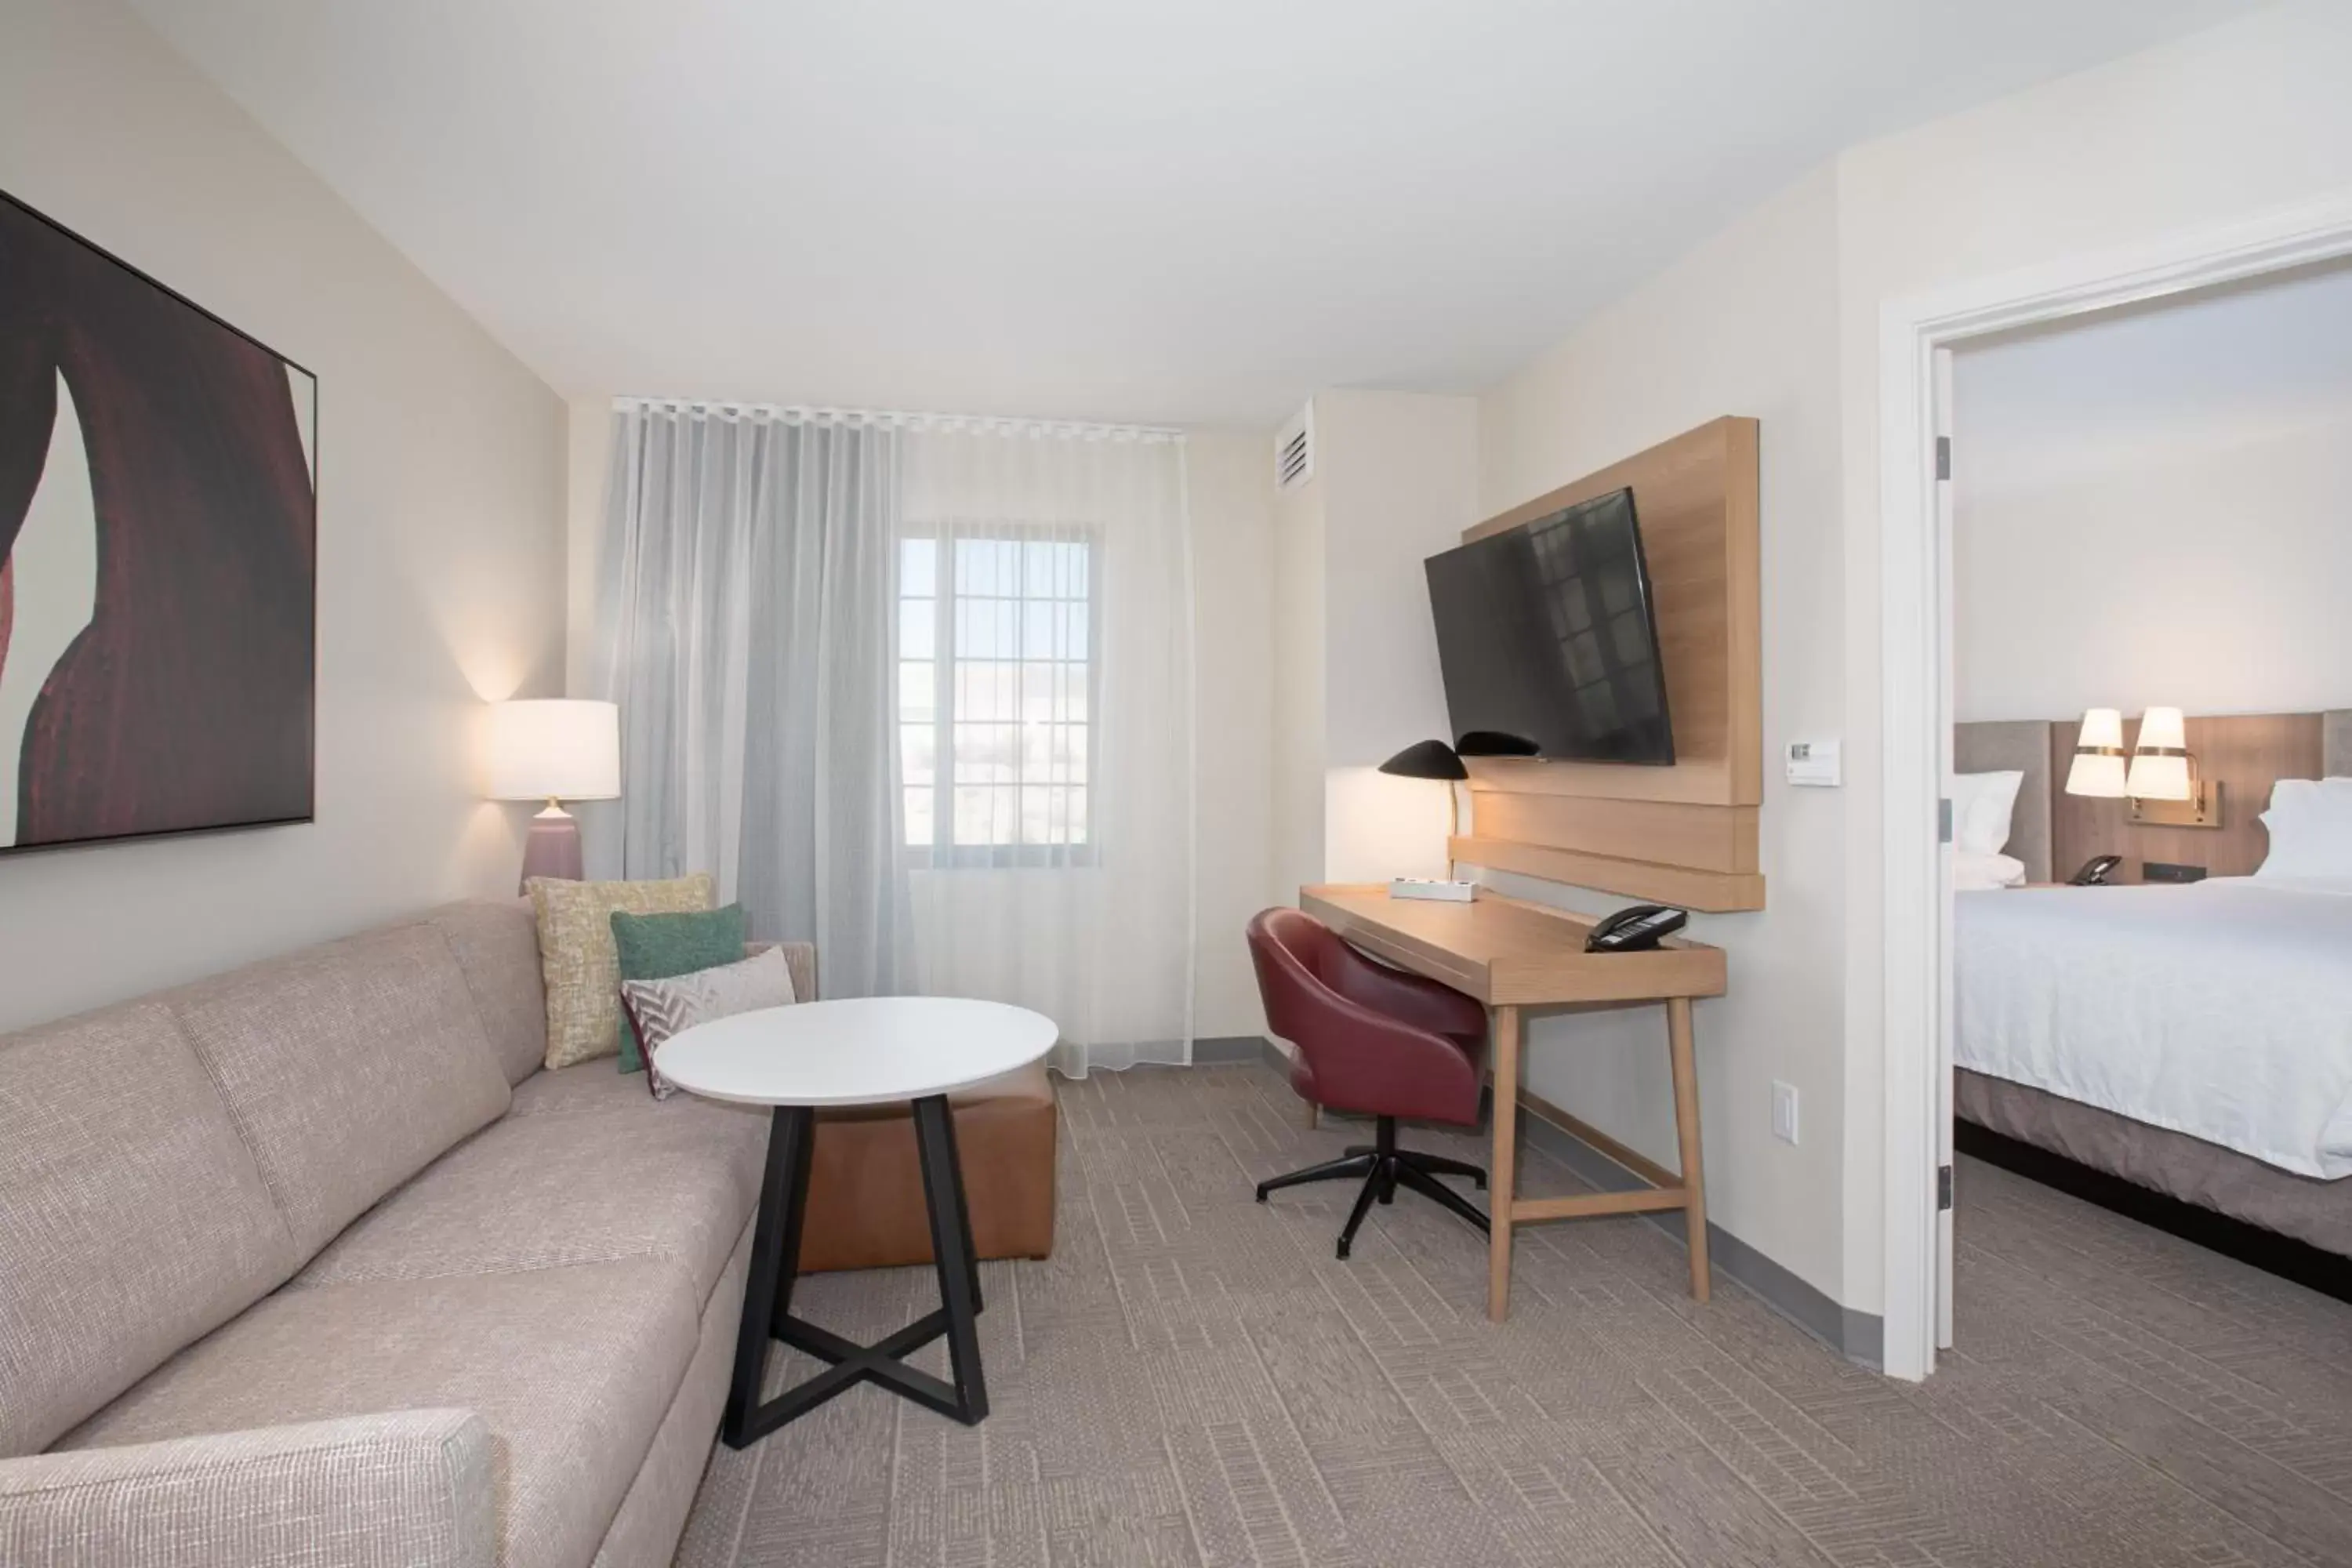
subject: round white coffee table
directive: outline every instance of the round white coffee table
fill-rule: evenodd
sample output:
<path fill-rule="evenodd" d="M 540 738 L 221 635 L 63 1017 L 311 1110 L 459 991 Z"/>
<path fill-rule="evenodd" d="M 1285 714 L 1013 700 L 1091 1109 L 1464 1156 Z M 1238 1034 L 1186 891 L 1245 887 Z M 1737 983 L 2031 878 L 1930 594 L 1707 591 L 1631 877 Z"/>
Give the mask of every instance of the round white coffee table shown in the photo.
<path fill-rule="evenodd" d="M 709 1099 L 772 1107 L 770 1140 L 722 1437 L 740 1449 L 861 1382 L 872 1381 L 969 1425 L 989 1413 L 975 1321 L 983 1306 L 948 1094 L 1033 1063 L 1053 1048 L 1059 1029 L 1042 1015 L 1001 1004 L 952 998 L 896 997 L 812 1002 L 748 1013 L 681 1030 L 656 1050 L 663 1077 L 682 1089 Z M 816 1108 L 911 1100 L 942 1306 L 877 1343 L 863 1347 L 790 1314 L 814 1140 Z M 759 1397 L 771 1337 L 832 1363 L 828 1370 L 761 1405 Z M 949 1342 L 951 1383 L 906 1365 L 903 1357 L 944 1333 Z"/>

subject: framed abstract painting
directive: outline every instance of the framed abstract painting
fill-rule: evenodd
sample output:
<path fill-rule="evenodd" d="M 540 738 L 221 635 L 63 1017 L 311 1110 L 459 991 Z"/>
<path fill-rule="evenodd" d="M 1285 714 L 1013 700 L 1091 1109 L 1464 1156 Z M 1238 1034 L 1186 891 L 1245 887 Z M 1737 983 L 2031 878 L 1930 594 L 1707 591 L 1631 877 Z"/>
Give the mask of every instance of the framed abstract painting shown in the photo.
<path fill-rule="evenodd" d="M 0 853 L 157 835 L 311 820 L 314 809 L 317 382 L 309 371 L 15 200 L 0 194 Z"/>

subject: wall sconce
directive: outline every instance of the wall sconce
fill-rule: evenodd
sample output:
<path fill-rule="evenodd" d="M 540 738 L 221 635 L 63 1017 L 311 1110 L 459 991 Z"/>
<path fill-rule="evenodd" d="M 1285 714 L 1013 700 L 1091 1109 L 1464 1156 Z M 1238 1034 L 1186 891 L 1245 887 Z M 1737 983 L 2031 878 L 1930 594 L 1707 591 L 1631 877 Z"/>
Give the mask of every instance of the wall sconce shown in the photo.
<path fill-rule="evenodd" d="M 2064 788 L 2066 794 L 2103 798 L 2121 798 L 2126 794 L 2126 769 L 2120 710 L 2095 707 L 2084 711 Z"/>
<path fill-rule="evenodd" d="M 2135 824 L 2218 828 L 2221 825 L 2220 785 L 2200 779 L 2194 755 L 2187 749 L 2184 714 L 2176 707 L 2151 707 L 2143 713 L 2125 785 L 2130 818 Z"/>

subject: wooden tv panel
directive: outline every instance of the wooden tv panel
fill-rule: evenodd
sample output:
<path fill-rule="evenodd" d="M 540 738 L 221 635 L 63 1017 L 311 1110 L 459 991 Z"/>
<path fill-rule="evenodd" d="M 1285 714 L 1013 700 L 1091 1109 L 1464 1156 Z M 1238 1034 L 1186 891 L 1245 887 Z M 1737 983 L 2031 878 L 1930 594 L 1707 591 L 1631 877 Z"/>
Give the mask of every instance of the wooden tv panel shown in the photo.
<path fill-rule="evenodd" d="M 1754 419 L 1724 416 L 1465 530 L 1465 543 L 1622 488 L 1632 487 L 1652 585 L 1676 759 L 1670 767 L 1501 759 L 1468 759 L 1474 802 L 1472 834 L 1450 841 L 1456 860 L 1701 910 L 1758 910 L 1765 905 L 1757 840 L 1762 788 L 1758 424 Z"/>

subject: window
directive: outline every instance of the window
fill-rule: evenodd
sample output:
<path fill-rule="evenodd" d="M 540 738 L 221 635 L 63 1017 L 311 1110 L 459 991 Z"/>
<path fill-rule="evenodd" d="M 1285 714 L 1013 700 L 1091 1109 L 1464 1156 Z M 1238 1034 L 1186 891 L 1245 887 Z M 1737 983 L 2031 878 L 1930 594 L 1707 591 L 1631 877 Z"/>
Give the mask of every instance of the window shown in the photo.
<path fill-rule="evenodd" d="M 1088 791 L 1092 756 L 1097 552 L 1091 538 L 1073 531 L 1001 528 L 982 533 L 902 539 L 899 566 L 898 693 L 905 843 L 919 863 L 1066 865 L 1089 861 Z"/>

